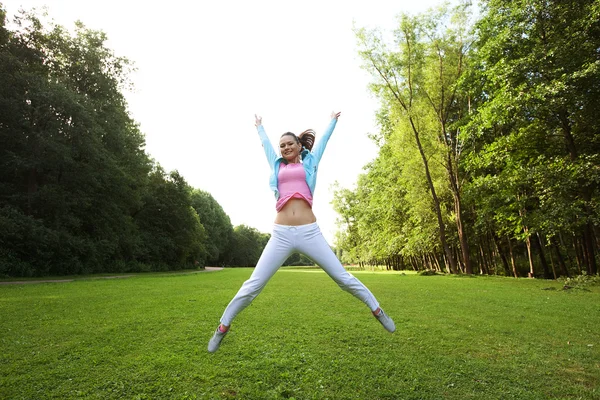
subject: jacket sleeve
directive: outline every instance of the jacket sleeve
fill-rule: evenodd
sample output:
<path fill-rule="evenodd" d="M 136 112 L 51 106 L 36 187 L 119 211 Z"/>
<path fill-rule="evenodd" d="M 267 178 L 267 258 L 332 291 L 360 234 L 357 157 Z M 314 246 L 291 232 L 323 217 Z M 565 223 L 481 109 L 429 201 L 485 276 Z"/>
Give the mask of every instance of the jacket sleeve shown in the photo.
<path fill-rule="evenodd" d="M 332 118 L 332 119 L 322 136 L 319 140 L 315 145 L 312 151 L 313 156 L 315 157 L 317 163 L 320 162 L 322 156 L 329 139 L 330 138 L 337 123 L 337 118 Z"/>
<path fill-rule="evenodd" d="M 273 169 L 275 162 L 278 157 L 262 125 L 260 125 L 257 129 L 263 148 L 271 169 Z"/>

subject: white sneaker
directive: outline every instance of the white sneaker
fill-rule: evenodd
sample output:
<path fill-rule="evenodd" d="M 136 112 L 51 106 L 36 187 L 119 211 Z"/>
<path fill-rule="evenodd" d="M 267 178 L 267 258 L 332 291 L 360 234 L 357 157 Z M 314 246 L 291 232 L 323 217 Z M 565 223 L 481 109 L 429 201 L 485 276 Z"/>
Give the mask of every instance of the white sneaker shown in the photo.
<path fill-rule="evenodd" d="M 224 338 L 228 331 L 224 332 L 221 332 L 217 326 L 217 328 L 212 337 L 209 341 L 208 346 L 208 350 L 211 354 L 212 353 L 216 352 L 219 348 L 222 340 Z"/>
<path fill-rule="evenodd" d="M 381 309 L 380 308 L 380 313 L 377 315 L 375 315 L 375 318 L 382 324 L 385 329 L 391 333 L 393 333 L 396 329 L 394 321 Z"/>

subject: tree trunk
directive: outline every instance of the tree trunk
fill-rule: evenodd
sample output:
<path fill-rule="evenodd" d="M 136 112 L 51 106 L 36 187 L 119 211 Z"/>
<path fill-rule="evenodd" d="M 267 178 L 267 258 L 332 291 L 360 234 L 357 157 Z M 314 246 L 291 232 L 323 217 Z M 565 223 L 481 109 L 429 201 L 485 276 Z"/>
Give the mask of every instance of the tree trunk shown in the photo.
<path fill-rule="evenodd" d="M 554 258 L 552 254 L 552 251 L 548 252 L 548 253 L 550 257 L 550 262 L 552 270 L 553 275 L 553 279 L 556 280 L 557 278 L 557 276 L 554 262 Z"/>
<path fill-rule="evenodd" d="M 565 276 L 569 277 L 570 275 L 567 268 L 561 253 L 560 248 L 557 242 L 556 243 L 556 238 L 553 238 L 552 242 L 551 240 L 551 245 L 554 250 L 557 257 L 558 262 L 560 270 L 562 276 Z"/>
<path fill-rule="evenodd" d="M 573 244 L 575 252 L 576 259 L 578 270 L 578 272 L 581 276 L 582 272 L 582 264 L 583 266 L 582 254 L 580 250 L 579 242 L 576 235 L 573 235 Z"/>
<path fill-rule="evenodd" d="M 584 228 L 583 233 L 583 242 L 584 256 L 587 273 L 589 275 L 595 275 L 597 272 L 597 267 L 595 257 L 594 245 L 593 232 L 591 228 L 591 223 L 588 222 Z"/>
<path fill-rule="evenodd" d="M 515 278 L 518 278 L 518 273 L 516 267 L 516 261 L 513 253 L 511 241 L 509 237 L 507 237 L 507 239 L 509 250 L 509 254 L 510 256 L 513 273 Z"/>
<path fill-rule="evenodd" d="M 577 261 L 574 262 L 568 249 L 568 247 L 563 237 L 562 233 L 559 232 L 557 245 L 559 249 L 565 249 L 565 253 L 564 254 L 567 262 L 564 264 L 567 264 L 567 273 L 569 273 L 569 268 L 574 267 L 576 262 Z"/>
<path fill-rule="evenodd" d="M 451 150 L 448 150 L 447 163 L 448 163 L 447 168 L 449 176 L 450 185 L 453 196 L 457 227 L 458 236 L 462 254 L 462 260 L 464 264 L 466 274 L 473 274 L 470 256 L 470 250 L 467 235 L 463 227 L 462 218 L 462 212 L 460 190 L 460 185 L 454 169 L 454 165 L 451 154 Z"/>
<path fill-rule="evenodd" d="M 414 271 L 419 271 L 418 264 L 416 261 L 416 257 L 414 256 L 410 256 L 410 260 L 411 266 L 412 266 Z"/>
<path fill-rule="evenodd" d="M 433 255 L 436 267 L 436 269 L 438 272 L 442 272 L 442 268 L 438 257 L 436 252 L 434 252 Z"/>
<path fill-rule="evenodd" d="M 492 232 L 491 235 L 497 251 L 501 259 L 505 272 L 506 276 L 508 276 L 511 274 L 508 262 L 500 246 L 499 239 L 496 234 L 496 233 Z"/>
<path fill-rule="evenodd" d="M 523 229 L 526 235 L 526 245 L 527 253 L 530 269 L 528 276 L 530 278 L 534 278 L 535 276 L 533 258 L 531 246 L 531 242 L 527 227 L 524 227 Z"/>
<path fill-rule="evenodd" d="M 458 173 L 458 159 L 460 152 L 455 146 L 458 138 L 454 135 L 454 131 L 448 131 L 447 126 L 451 113 L 454 117 L 459 118 L 460 111 L 457 116 L 453 110 L 457 92 L 457 86 L 446 92 L 444 85 L 440 83 L 439 88 L 440 92 L 439 104 L 427 93 L 427 97 L 432 108 L 436 112 L 440 128 L 440 141 L 446 146 L 446 167 L 449 182 L 454 201 L 455 216 L 457 225 L 457 230 L 462 257 L 457 257 L 461 266 L 462 273 L 472 274 L 472 267 L 470 259 L 470 251 L 466 233 L 463 226 L 462 215 L 460 183 Z M 447 76 L 447 70 L 445 67 L 445 59 L 443 50 L 438 46 L 437 49 L 438 59 L 439 83 L 443 82 Z M 457 79 L 462 73 L 463 54 L 462 50 L 458 52 L 457 65 Z"/>
<path fill-rule="evenodd" d="M 533 245 L 538 251 L 540 260 L 544 273 L 544 278 L 547 279 L 551 279 L 550 269 L 549 268 L 545 255 L 543 244 L 540 237 L 539 233 L 536 233 L 534 238 Z"/>
<path fill-rule="evenodd" d="M 484 274 L 489 275 L 489 269 L 487 265 L 485 254 L 483 247 L 480 243 L 479 245 L 479 247 L 481 258 L 481 269 L 480 274 Z"/>
<path fill-rule="evenodd" d="M 455 259 L 447 242 L 446 230 L 442 215 L 440 201 L 437 195 L 430 172 L 428 161 L 421 143 L 418 130 L 414 124 L 412 117 L 409 117 L 415 140 L 423 163 L 429 189 L 431 194 L 438 223 L 440 241 L 448 262 L 449 262 L 450 272 L 453 273 L 458 273 Z"/>
<path fill-rule="evenodd" d="M 485 252 L 487 260 L 488 260 L 488 273 L 496 275 L 497 273 L 496 269 L 495 254 L 495 246 L 493 245 L 493 241 L 491 238 L 491 234 L 488 233 L 486 236 L 487 251 Z"/>
<path fill-rule="evenodd" d="M 484 267 L 483 266 L 483 261 L 480 252 L 477 252 L 476 255 L 477 264 L 479 272 L 479 274 L 482 274 L 483 272 Z"/>
<path fill-rule="evenodd" d="M 437 265 L 436 266 L 434 254 L 433 252 L 428 254 L 428 257 L 431 267 L 432 270 L 439 271 Z"/>
<path fill-rule="evenodd" d="M 566 110 L 561 110 L 558 114 L 561 122 L 561 126 L 563 134 L 563 137 L 565 141 L 565 145 L 568 152 L 572 161 L 576 160 L 578 156 L 577 148 L 572 134 L 571 125 L 568 114 Z"/>
<path fill-rule="evenodd" d="M 461 273 L 465 273 L 465 265 L 464 265 L 459 252 L 459 249 L 455 247 L 453 247 L 454 257 L 455 255 L 455 260 L 457 260 L 457 264 Z"/>

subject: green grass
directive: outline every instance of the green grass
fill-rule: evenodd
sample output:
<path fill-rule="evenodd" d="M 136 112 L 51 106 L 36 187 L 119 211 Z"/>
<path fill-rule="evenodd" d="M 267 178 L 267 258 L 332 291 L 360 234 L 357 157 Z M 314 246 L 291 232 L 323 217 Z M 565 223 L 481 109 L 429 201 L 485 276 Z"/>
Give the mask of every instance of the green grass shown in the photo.
<path fill-rule="evenodd" d="M 139 275 L 126 279 L 77 280 L 73 282 L 0 286 L 0 399 L 8 399 L 342 399 L 600 399 L 600 288 L 561 290 L 561 282 L 489 277 L 416 276 L 393 273 L 354 272 L 375 294 L 388 314 L 395 319 L 398 329 L 393 335 L 384 331 L 361 302 L 341 290 L 321 271 L 284 269 L 277 273 L 254 303 L 239 315 L 217 354 L 209 354 L 205 347 L 227 303 L 250 273 L 251 269 L 231 269 L 218 272 L 165 275 Z"/>

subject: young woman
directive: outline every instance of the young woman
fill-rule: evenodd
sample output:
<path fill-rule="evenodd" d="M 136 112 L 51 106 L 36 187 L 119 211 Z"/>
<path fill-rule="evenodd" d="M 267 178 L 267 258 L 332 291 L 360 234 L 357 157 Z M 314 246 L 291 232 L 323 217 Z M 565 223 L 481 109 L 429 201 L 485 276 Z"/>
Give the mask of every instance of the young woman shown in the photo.
<path fill-rule="evenodd" d="M 220 323 L 209 342 L 208 347 L 209 352 L 217 351 L 235 316 L 251 303 L 279 268 L 293 252 L 303 253 L 316 263 L 344 290 L 352 294 L 366 304 L 380 323 L 390 332 L 395 332 L 395 325 L 392 319 L 384 313 L 375 297 L 359 280 L 346 271 L 331 249 L 321 233 L 312 210 L 312 206 L 318 168 L 323 152 L 341 113 L 333 112 L 331 116 L 331 121 L 319 142 L 313 148 L 314 138 L 314 131 L 308 130 L 298 136 L 288 131 L 281 136 L 279 144 L 280 156 L 276 153 L 264 130 L 261 117 L 255 116 L 257 129 L 268 161 L 271 168 L 270 187 L 275 192 L 277 214 L 272 234 L 251 276 L 242 286 L 226 308 L 221 318 Z"/>

